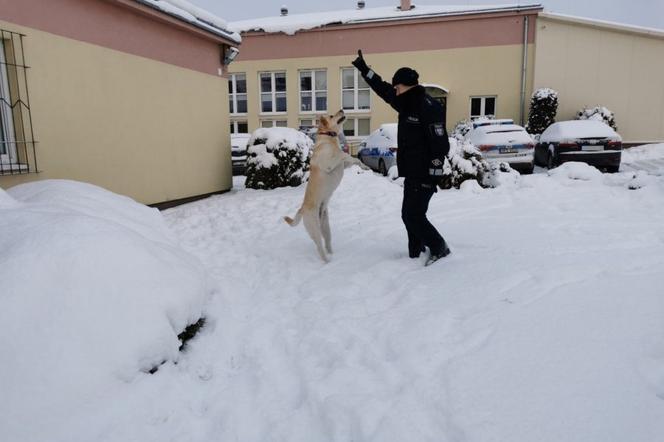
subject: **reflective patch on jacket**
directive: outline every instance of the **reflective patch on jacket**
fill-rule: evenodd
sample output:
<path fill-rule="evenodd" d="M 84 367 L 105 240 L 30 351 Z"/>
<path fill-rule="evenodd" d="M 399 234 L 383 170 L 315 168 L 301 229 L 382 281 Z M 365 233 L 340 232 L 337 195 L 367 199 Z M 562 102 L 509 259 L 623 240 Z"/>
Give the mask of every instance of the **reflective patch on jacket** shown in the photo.
<path fill-rule="evenodd" d="M 412 123 L 420 123 L 420 121 L 419 117 L 415 116 L 409 116 L 406 118 L 407 122 Z"/>
<path fill-rule="evenodd" d="M 432 135 L 439 137 L 443 137 L 445 134 L 445 128 L 443 123 L 433 123 L 429 125 Z"/>

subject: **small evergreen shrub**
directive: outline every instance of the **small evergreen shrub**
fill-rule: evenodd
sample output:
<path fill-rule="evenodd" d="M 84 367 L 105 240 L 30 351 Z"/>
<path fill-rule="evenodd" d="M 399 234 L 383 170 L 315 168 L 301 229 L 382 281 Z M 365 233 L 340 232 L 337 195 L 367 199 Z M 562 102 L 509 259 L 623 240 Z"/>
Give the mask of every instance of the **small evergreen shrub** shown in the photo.
<path fill-rule="evenodd" d="M 541 134 L 548 127 L 555 122 L 558 105 L 558 92 L 549 88 L 540 88 L 535 91 L 531 98 L 529 115 L 526 129 L 529 133 L 537 135 Z"/>
<path fill-rule="evenodd" d="M 603 122 L 609 126 L 613 129 L 617 131 L 614 113 L 605 107 L 601 106 L 597 106 L 593 107 L 588 107 L 584 108 L 577 112 L 576 119 L 579 120 L 595 120 Z"/>

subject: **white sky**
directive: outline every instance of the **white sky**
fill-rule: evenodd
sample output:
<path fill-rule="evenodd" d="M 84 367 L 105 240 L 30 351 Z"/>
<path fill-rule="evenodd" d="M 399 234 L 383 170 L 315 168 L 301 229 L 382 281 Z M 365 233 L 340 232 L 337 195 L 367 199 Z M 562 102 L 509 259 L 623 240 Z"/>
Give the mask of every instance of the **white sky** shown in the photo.
<path fill-rule="evenodd" d="M 655 28 L 664 29 L 664 0 L 546 0 L 524 1 L 520 3 L 542 3 L 547 11 Z M 315 1 L 311 0 L 189 0 L 193 3 L 229 21 L 248 19 L 279 15 L 281 5 L 287 5 L 291 13 L 298 13 L 315 12 L 355 8 L 357 0 L 349 0 Z M 497 4 L 518 3 L 515 0 L 418 0 L 414 4 L 448 5 Z M 367 7 L 387 6 L 399 4 L 399 0 L 365 0 Z"/>

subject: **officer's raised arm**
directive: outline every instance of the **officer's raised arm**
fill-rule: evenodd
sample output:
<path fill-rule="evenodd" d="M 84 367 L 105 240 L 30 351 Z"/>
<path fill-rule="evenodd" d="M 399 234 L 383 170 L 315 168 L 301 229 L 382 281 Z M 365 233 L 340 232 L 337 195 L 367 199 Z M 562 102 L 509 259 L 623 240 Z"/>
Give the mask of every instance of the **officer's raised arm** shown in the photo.
<path fill-rule="evenodd" d="M 358 70 L 368 84 L 375 93 L 396 110 L 399 111 L 396 107 L 396 93 L 394 89 L 394 86 L 389 83 L 382 80 L 381 76 L 372 70 L 366 63 L 363 57 L 362 51 L 358 49 L 358 56 L 352 63 Z"/>

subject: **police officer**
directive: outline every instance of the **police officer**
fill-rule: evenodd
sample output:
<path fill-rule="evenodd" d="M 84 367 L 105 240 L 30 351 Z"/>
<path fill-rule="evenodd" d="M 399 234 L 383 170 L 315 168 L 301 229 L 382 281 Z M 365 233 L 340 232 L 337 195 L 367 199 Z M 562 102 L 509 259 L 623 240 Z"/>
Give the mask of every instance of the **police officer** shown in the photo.
<path fill-rule="evenodd" d="M 398 112 L 398 139 L 397 164 L 399 176 L 404 178 L 404 193 L 402 207 L 402 218 L 408 234 L 409 257 L 417 259 L 427 246 L 431 252 L 425 265 L 431 264 L 439 259 L 448 255 L 450 251 L 444 239 L 426 217 L 430 199 L 437 190 L 437 184 L 442 177 L 445 158 L 449 150 L 449 142 L 444 123 L 445 118 L 443 106 L 427 94 L 422 86 L 418 84 L 419 74 L 411 68 L 403 67 L 397 70 L 392 79 L 392 85 L 386 82 L 365 63 L 361 50 L 358 50 L 358 56 L 352 63 L 358 70 L 374 92 Z"/>

